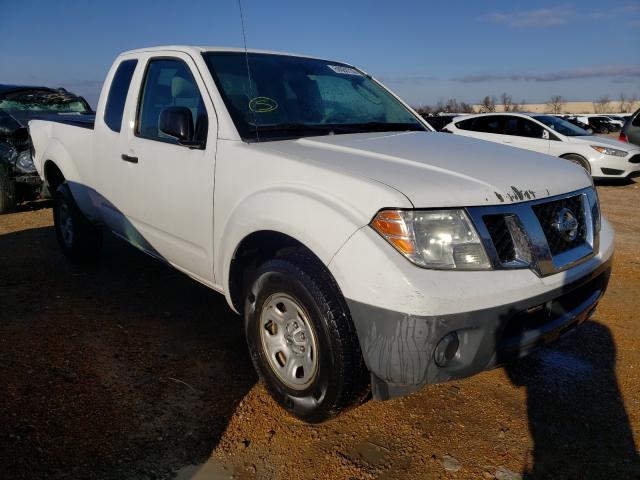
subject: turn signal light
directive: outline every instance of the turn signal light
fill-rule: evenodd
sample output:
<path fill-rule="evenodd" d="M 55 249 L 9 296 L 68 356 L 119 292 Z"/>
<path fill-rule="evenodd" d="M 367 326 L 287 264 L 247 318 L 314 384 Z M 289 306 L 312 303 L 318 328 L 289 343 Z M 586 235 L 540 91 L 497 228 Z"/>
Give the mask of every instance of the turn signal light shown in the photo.
<path fill-rule="evenodd" d="M 415 253 L 415 245 L 410 235 L 405 221 L 397 210 L 385 210 L 378 213 L 371 224 L 374 229 L 403 253 L 407 255 Z"/>

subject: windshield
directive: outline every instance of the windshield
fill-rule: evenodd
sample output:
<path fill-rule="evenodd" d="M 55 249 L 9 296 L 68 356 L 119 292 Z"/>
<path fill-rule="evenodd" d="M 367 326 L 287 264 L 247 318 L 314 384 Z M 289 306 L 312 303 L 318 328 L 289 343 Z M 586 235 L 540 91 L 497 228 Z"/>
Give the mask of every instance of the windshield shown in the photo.
<path fill-rule="evenodd" d="M 317 135 L 388 131 L 427 130 L 425 126 L 391 94 L 370 78 L 351 66 L 335 62 L 283 55 L 236 52 L 210 52 L 203 55 L 240 135 L 245 141 L 272 140 Z"/>
<path fill-rule="evenodd" d="M 7 93 L 0 101 L 0 109 L 9 112 L 15 111 L 26 112 L 59 113 L 87 112 L 91 110 L 85 100 L 70 93 L 64 90 L 38 90 L 30 89 L 28 90 L 22 90 Z"/>
<path fill-rule="evenodd" d="M 583 129 L 575 125 L 560 118 L 553 116 L 545 115 L 532 117 L 549 127 L 553 130 L 563 135 L 568 136 L 588 136 L 591 134 Z"/>

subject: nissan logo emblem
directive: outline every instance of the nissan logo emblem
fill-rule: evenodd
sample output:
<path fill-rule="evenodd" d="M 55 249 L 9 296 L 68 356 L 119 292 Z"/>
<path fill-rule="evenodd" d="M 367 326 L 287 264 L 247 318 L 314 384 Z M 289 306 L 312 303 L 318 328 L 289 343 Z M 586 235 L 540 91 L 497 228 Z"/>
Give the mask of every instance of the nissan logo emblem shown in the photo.
<path fill-rule="evenodd" d="M 556 216 L 552 224 L 553 228 L 557 231 L 562 239 L 568 242 L 575 240 L 578 234 L 578 221 L 574 213 L 569 208 L 562 208 Z"/>

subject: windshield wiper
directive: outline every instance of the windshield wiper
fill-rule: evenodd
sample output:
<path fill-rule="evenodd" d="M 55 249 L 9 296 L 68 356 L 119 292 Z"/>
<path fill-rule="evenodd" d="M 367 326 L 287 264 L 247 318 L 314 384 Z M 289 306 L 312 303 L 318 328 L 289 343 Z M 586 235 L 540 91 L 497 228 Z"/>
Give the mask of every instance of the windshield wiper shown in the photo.
<path fill-rule="evenodd" d="M 358 133 L 373 132 L 396 131 L 426 131 L 426 129 L 417 124 L 407 123 L 367 122 L 366 123 L 346 124 L 315 124 L 293 123 L 285 123 L 269 125 L 251 125 L 251 133 L 282 133 L 286 137 L 301 137 L 311 135 Z"/>
<path fill-rule="evenodd" d="M 283 124 L 265 125 L 251 125 L 254 131 L 262 132 L 285 131 L 302 131 L 325 132 L 348 130 L 353 130 L 350 125 L 320 124 L 289 123 L 281 123 Z"/>
<path fill-rule="evenodd" d="M 273 133 L 277 137 L 268 136 L 267 140 L 276 140 L 280 138 L 290 138 L 310 136 L 314 136 L 329 135 L 345 133 L 357 133 L 361 130 L 355 129 L 350 125 L 320 124 L 286 123 L 271 125 L 252 125 L 251 133 L 264 134 Z"/>
<path fill-rule="evenodd" d="M 371 122 L 347 125 L 350 127 L 356 128 L 362 131 L 382 132 L 387 131 L 426 131 L 426 128 L 418 124 L 410 123 L 399 123 L 381 122 L 373 121 Z"/>

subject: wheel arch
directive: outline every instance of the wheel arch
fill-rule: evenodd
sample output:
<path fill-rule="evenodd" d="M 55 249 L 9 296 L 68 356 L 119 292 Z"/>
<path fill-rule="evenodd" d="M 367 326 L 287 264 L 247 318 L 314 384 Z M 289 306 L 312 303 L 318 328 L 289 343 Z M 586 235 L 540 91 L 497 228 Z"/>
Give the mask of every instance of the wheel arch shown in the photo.
<path fill-rule="evenodd" d="M 49 159 L 44 162 L 43 173 L 44 180 L 47 187 L 51 195 L 52 195 L 59 186 L 65 181 L 65 177 L 63 173 L 56 163 L 55 161 Z"/>
<path fill-rule="evenodd" d="M 370 209 L 371 199 L 365 199 L 361 202 L 351 202 L 324 190 L 296 184 L 278 184 L 255 191 L 240 201 L 230 210 L 216 210 L 214 217 L 214 243 L 215 247 L 214 274 L 216 282 L 225 295 L 230 306 L 239 313 L 237 298 L 229 292 L 237 279 L 230 281 L 237 265 L 237 260 L 247 245 L 256 248 L 256 239 L 263 241 L 265 250 L 273 252 L 273 245 L 283 247 L 295 245 L 311 252 L 326 267 L 336 253 L 358 229 L 367 224 L 375 212 L 375 207 Z M 405 205 L 408 201 L 403 202 L 383 197 L 380 202 Z M 395 197 L 400 195 L 392 194 L 387 197 Z"/>
<path fill-rule="evenodd" d="M 585 156 L 578 153 L 569 152 L 561 155 L 558 157 L 560 158 L 571 161 L 571 156 L 579 160 L 583 165 L 582 165 L 585 169 L 590 175 L 592 170 L 590 161 Z"/>
<path fill-rule="evenodd" d="M 236 312 L 242 314 L 244 308 L 243 295 L 246 283 L 250 278 L 251 272 L 256 270 L 265 261 L 287 253 L 293 250 L 303 250 L 315 258 L 319 263 L 324 265 L 318 256 L 307 246 L 296 238 L 284 233 L 272 230 L 258 230 L 247 235 L 240 241 L 235 250 L 229 265 L 227 287 L 226 291 L 229 303 Z"/>

